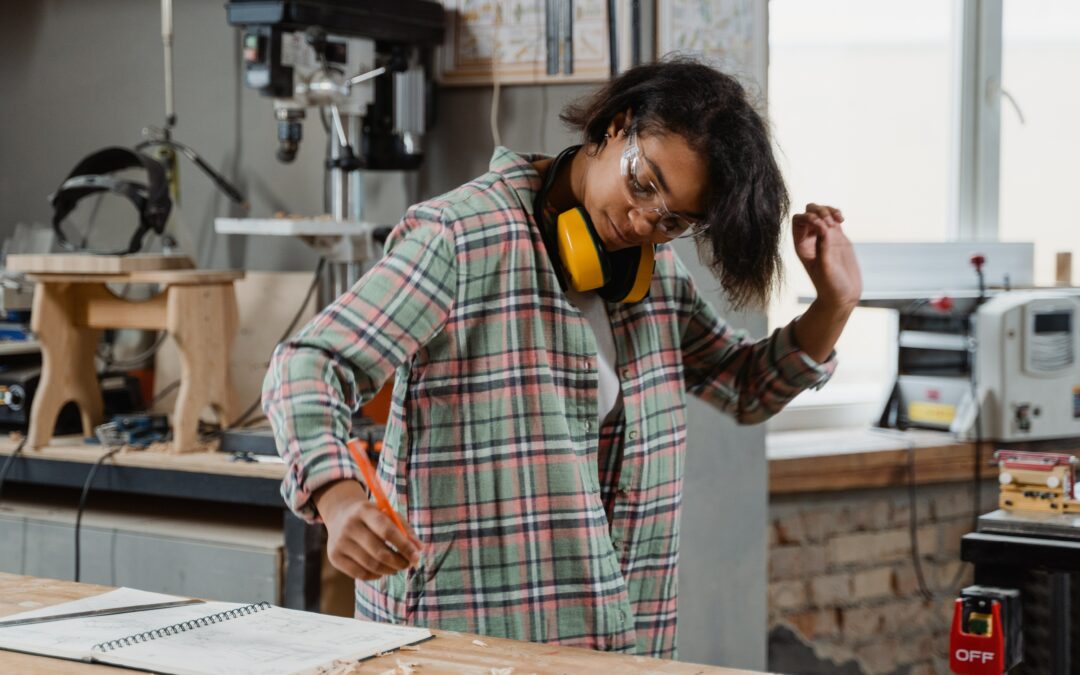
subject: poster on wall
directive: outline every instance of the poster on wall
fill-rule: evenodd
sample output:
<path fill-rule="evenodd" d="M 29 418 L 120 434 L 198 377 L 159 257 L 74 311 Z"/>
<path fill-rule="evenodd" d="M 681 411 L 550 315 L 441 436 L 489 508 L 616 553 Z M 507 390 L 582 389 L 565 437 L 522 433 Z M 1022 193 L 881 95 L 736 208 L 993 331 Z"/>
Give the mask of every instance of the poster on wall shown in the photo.
<path fill-rule="evenodd" d="M 661 56 L 674 52 L 694 55 L 706 60 L 719 69 L 734 76 L 761 93 L 765 91 L 767 71 L 767 34 L 768 10 L 766 0 L 657 0 L 657 51 Z"/>
<path fill-rule="evenodd" d="M 607 80 L 610 74 L 608 0 L 442 0 L 447 12 L 447 36 L 438 53 L 440 84 L 448 85 L 522 84 L 564 82 L 594 82 Z"/>

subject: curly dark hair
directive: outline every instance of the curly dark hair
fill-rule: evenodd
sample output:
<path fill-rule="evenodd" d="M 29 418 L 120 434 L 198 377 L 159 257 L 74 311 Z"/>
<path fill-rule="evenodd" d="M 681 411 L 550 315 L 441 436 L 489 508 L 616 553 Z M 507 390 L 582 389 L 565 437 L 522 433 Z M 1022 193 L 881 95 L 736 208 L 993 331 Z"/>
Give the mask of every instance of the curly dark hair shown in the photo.
<path fill-rule="evenodd" d="M 628 70 L 592 94 L 565 107 L 559 117 L 566 125 L 583 133 L 585 143 L 600 147 L 605 141 L 605 131 L 616 114 L 630 112 L 636 131 L 677 133 L 703 153 L 710 178 L 706 208 L 708 227 L 697 239 L 698 253 L 716 276 L 734 307 L 765 306 L 783 276 L 780 249 L 782 228 L 790 203 L 783 177 L 773 155 L 767 123 L 753 107 L 743 86 L 734 79 L 690 57 L 676 56 Z"/>

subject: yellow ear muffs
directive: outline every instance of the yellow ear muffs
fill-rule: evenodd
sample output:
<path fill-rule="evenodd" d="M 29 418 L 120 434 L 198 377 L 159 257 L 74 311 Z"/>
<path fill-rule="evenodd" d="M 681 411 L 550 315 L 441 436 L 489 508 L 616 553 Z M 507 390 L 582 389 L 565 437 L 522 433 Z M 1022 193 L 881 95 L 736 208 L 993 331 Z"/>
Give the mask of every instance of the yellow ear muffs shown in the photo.
<path fill-rule="evenodd" d="M 654 248 L 651 244 L 610 252 L 606 251 L 586 212 L 579 207 L 558 215 L 557 236 L 559 257 L 571 287 L 580 292 L 596 290 L 601 297 L 610 302 L 629 303 L 638 302 L 648 295 L 654 264 Z"/>
<path fill-rule="evenodd" d="M 585 292 L 601 288 L 608 282 L 609 270 L 601 242 L 587 214 L 579 207 L 559 214 L 557 222 L 557 238 L 559 255 L 565 272 L 573 289 L 579 292 Z"/>

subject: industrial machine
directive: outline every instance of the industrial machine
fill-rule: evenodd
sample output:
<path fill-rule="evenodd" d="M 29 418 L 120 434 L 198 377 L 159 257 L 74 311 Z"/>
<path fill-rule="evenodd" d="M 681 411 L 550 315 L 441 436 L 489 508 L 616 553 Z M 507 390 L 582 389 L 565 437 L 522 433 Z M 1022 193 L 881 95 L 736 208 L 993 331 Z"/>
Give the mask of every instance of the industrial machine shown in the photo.
<path fill-rule="evenodd" d="M 312 217 L 218 218 L 215 223 L 218 233 L 293 236 L 301 238 L 327 261 L 319 299 L 323 305 L 353 284 L 362 272 L 361 264 L 379 258 L 388 227 L 363 222 L 363 171 L 416 170 L 423 159 L 425 135 L 433 122 L 433 50 L 443 40 L 444 6 L 431 0 L 234 0 L 225 4 L 229 23 L 241 29 L 244 83 L 272 100 L 277 126 L 278 160 L 292 162 L 303 139 L 303 123 L 310 110 L 320 117 L 329 137 L 326 165 L 329 214 Z"/>
<path fill-rule="evenodd" d="M 898 341 L 898 374 L 896 388 L 881 420 L 882 426 L 909 426 L 954 431 L 961 439 L 980 437 L 1001 442 L 1011 442 L 1080 436 L 1080 339 L 1076 320 L 1080 317 L 1080 299 L 1074 290 L 1001 290 L 966 310 L 957 310 L 957 304 L 945 299 L 928 300 L 901 311 Z M 974 429 L 978 419 L 981 429 Z"/>
<path fill-rule="evenodd" d="M 1003 442 L 1080 436 L 1080 339 L 1077 334 L 1080 315 L 1080 298 L 1071 293 L 1051 291 L 1013 292 L 996 296 L 981 306 L 975 316 L 975 378 L 982 408 L 985 412 L 984 436 Z M 970 435 L 970 425 L 963 431 Z"/>
<path fill-rule="evenodd" d="M 897 312 L 896 382 L 878 422 L 881 427 L 949 430 L 963 439 L 983 439 L 1006 443 L 1080 436 L 1080 341 L 1077 322 L 1080 310 L 1080 288 L 1033 288 L 1030 244 L 980 244 L 1000 257 L 991 277 L 989 256 L 963 251 L 971 244 L 911 245 L 909 256 L 897 245 L 861 245 L 857 251 L 871 290 L 865 293 L 860 305 L 893 309 Z M 909 268 L 917 259 L 928 268 L 927 279 L 912 280 Z"/>
<path fill-rule="evenodd" d="M 1076 468 L 1080 461 L 1072 454 L 1002 450 L 995 452 L 999 470 L 999 509 L 978 517 L 976 531 L 962 536 L 961 560 L 974 564 L 975 585 L 963 589 L 955 602 L 950 638 L 950 668 L 954 673 L 999 675 L 1020 664 L 1017 673 L 1072 674 L 1077 628 L 1073 620 L 1073 609 L 1080 600 L 1080 589 L 1071 582 L 1080 568 L 1080 518 L 1080 497 L 1077 493 Z"/>

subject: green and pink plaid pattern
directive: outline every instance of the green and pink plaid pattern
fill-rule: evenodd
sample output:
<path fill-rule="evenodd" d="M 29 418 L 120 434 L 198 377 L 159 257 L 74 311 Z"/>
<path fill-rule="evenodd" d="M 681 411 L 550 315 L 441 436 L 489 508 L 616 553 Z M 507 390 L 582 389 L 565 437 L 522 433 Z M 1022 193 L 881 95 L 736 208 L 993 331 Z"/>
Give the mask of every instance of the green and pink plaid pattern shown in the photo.
<path fill-rule="evenodd" d="M 649 298 L 637 304 L 609 306 L 625 410 L 615 421 L 598 430 L 596 344 L 585 319 L 564 297 L 529 213 L 540 178 L 527 157 L 497 147 L 488 173 L 449 193 L 412 207 L 390 237 L 385 257 L 350 290 L 276 351 L 264 387 L 264 406 L 289 471 L 281 489 L 288 505 L 308 521 L 318 521 L 310 494 L 330 481 L 359 478 L 344 444 L 353 411 L 395 375 L 393 400 L 378 472 L 385 491 L 400 513 L 405 514 L 426 546 L 419 568 L 356 586 L 356 609 L 361 617 L 497 636 L 674 658 L 679 523 L 686 440 L 686 391 L 701 397 L 745 423 L 759 422 L 774 414 L 804 388 L 823 385 L 835 367 L 835 358 L 819 365 L 796 347 L 790 325 L 757 342 L 730 328 L 697 293 L 688 272 L 669 246 L 659 246 Z"/>

